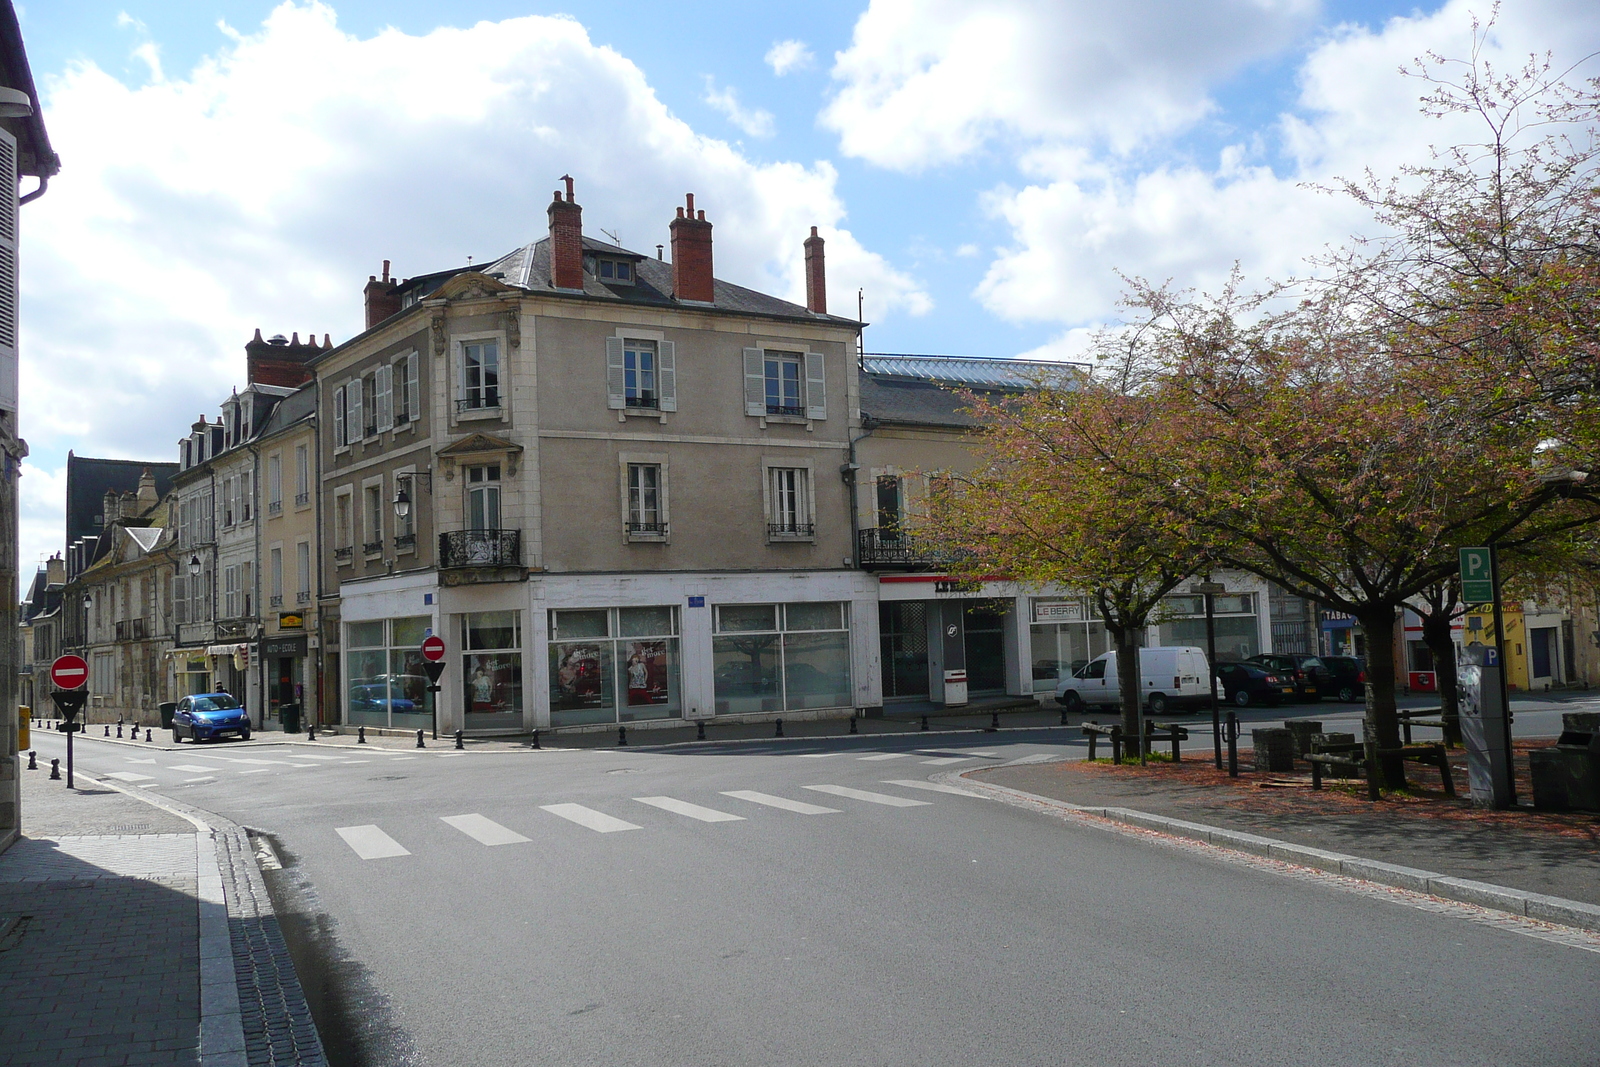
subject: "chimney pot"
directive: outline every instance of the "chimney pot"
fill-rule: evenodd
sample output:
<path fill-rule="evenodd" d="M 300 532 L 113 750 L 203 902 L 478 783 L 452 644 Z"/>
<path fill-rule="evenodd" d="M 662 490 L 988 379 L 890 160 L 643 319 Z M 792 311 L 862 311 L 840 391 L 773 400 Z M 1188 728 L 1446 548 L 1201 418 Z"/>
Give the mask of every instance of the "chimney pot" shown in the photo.
<path fill-rule="evenodd" d="M 669 225 L 673 255 L 673 294 L 676 299 L 708 303 L 714 302 L 712 223 L 707 222 L 703 211 L 697 213 L 694 207 L 693 194 L 686 194 L 686 206 L 678 208 L 677 216 Z"/>
<path fill-rule="evenodd" d="M 564 201 L 558 189 L 552 203 L 547 208 L 550 237 L 549 247 L 551 283 L 557 289 L 580 290 L 584 287 L 583 271 L 582 210 L 572 195 L 572 179 L 564 174 L 563 179 L 568 185 L 569 198 Z"/>
<path fill-rule="evenodd" d="M 390 269 L 391 261 L 387 259 L 383 261 L 383 269 L 382 278 L 385 283 L 390 282 Z"/>
<path fill-rule="evenodd" d="M 818 228 L 812 225 L 810 236 L 803 241 L 806 284 L 807 304 L 808 311 L 818 314 L 827 314 L 826 293 L 825 262 L 824 254 L 825 242 L 818 234 Z"/>
<path fill-rule="evenodd" d="M 395 281 L 390 274 L 390 261 L 383 262 L 383 278 L 381 282 L 377 276 L 370 276 L 364 291 L 366 329 L 370 329 L 400 311 L 400 302 Z"/>

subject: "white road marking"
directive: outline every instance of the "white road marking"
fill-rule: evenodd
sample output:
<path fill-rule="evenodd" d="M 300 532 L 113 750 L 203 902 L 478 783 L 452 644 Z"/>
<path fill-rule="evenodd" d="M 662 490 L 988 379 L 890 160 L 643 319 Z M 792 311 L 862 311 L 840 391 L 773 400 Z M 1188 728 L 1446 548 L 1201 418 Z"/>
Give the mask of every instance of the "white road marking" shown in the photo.
<path fill-rule="evenodd" d="M 664 796 L 634 797 L 635 801 L 677 814 L 710 823 L 732 821 L 745 821 L 743 817 L 723 812 Z"/>
<path fill-rule="evenodd" d="M 215 776 L 204 776 L 195 778 L 185 779 L 183 784 L 191 784 L 217 780 Z"/>
<path fill-rule="evenodd" d="M 965 756 L 950 756 L 948 757 L 939 757 L 921 761 L 922 764 L 928 766 L 943 766 L 968 761 L 975 757 Z"/>
<path fill-rule="evenodd" d="M 151 776 L 131 772 L 119 771 L 117 772 L 110 772 L 105 776 L 107 777 L 130 783 L 148 781 L 152 780 Z"/>
<path fill-rule="evenodd" d="M 410 852 L 375 825 L 366 825 L 338 828 L 334 830 L 361 859 L 368 860 L 410 855 Z"/>
<path fill-rule="evenodd" d="M 392 757 L 391 760 L 396 761 L 413 760 L 418 757 L 412 756 L 404 756 L 402 757 Z"/>
<path fill-rule="evenodd" d="M 1055 753 L 1036 753 L 1010 761 L 1004 766 L 1011 766 L 1058 761 L 1069 758 L 1063 754 Z"/>
<path fill-rule="evenodd" d="M 984 794 L 952 786 L 921 780 L 885 780 L 884 784 L 891 784 L 899 786 L 964 796 L 988 799 Z"/>
<path fill-rule="evenodd" d="M 723 791 L 723 795 L 801 814 L 816 815 L 831 813 L 839 813 L 838 809 L 829 808 L 749 790 L 738 790 L 734 791 Z"/>
<path fill-rule="evenodd" d="M 216 758 L 231 762 L 250 765 L 287 765 L 286 761 L 265 759 L 218 756 Z"/>
<path fill-rule="evenodd" d="M 153 758 L 144 759 L 132 758 L 125 758 L 125 762 L 132 764 L 155 764 L 156 760 Z"/>
<path fill-rule="evenodd" d="M 839 754 L 836 752 L 820 752 L 818 753 L 805 753 L 797 754 L 797 758 L 823 758 Z"/>
<path fill-rule="evenodd" d="M 292 758 L 304 760 L 336 761 L 346 759 L 343 756 L 330 754 L 297 754 Z"/>
<path fill-rule="evenodd" d="M 363 759 L 349 759 L 349 760 L 342 761 L 347 764 L 362 764 L 370 761 L 369 760 Z"/>
<path fill-rule="evenodd" d="M 237 772 L 243 775 L 248 774 L 265 773 L 269 773 L 271 769 L 269 768 L 255 768 L 253 769 L 244 770 Z"/>
<path fill-rule="evenodd" d="M 642 829 L 638 826 L 575 803 L 565 803 L 552 805 L 541 805 L 542 810 L 600 833 L 607 833 Z"/>
<path fill-rule="evenodd" d="M 803 787 L 811 790 L 839 796 L 846 798 L 896 807 L 929 806 L 929 802 L 834 785 L 811 785 Z"/>
<path fill-rule="evenodd" d="M 911 754 L 909 753 L 900 752 L 898 753 L 881 753 L 875 755 L 863 756 L 857 758 L 863 761 L 882 761 L 903 758 Z"/>
<path fill-rule="evenodd" d="M 184 764 L 180 765 L 172 765 L 170 769 L 178 770 L 183 772 L 199 774 L 215 773 L 220 769 L 208 766 L 192 764 Z"/>
<path fill-rule="evenodd" d="M 315 768 L 321 766 L 320 764 L 308 763 L 287 763 L 288 766 L 296 768 Z"/>
<path fill-rule="evenodd" d="M 527 842 L 531 840 L 479 814 L 474 813 L 459 816 L 441 817 L 441 821 L 457 829 L 486 846 L 495 846 Z"/>

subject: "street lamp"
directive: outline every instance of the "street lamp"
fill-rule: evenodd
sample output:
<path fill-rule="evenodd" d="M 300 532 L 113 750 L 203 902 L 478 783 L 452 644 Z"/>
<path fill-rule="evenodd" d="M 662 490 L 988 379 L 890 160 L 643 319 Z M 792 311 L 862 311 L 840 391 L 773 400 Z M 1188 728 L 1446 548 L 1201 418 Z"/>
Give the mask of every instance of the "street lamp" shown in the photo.
<path fill-rule="evenodd" d="M 411 509 L 411 500 L 403 484 L 398 490 L 393 502 L 396 516 L 403 521 L 409 516 Z"/>
<path fill-rule="evenodd" d="M 197 577 L 201 574 L 202 565 L 197 555 L 192 555 L 188 565 L 188 571 L 191 577 Z"/>
<path fill-rule="evenodd" d="M 1225 584 L 1210 581 L 1209 574 L 1206 579 L 1192 587 L 1192 592 L 1203 594 L 1206 620 L 1207 656 L 1210 690 L 1210 701 L 1213 724 L 1215 767 L 1220 770 L 1222 765 L 1220 713 L 1217 692 L 1217 676 L 1215 650 L 1214 597 L 1227 592 Z"/>

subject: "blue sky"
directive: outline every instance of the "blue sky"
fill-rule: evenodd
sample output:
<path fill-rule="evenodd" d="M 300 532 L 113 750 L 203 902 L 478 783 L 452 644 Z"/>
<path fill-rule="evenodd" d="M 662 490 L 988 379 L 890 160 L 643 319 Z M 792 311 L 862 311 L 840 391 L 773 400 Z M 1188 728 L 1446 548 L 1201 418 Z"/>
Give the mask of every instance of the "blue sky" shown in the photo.
<path fill-rule="evenodd" d="M 348 336 L 359 328 L 361 283 L 388 257 L 405 276 L 495 256 L 540 234 L 545 203 L 562 173 L 575 174 L 589 232 L 605 226 L 642 251 L 664 240 L 672 208 L 691 190 L 716 226 L 718 275 L 792 298 L 802 293 L 800 242 L 813 223 L 828 237 L 831 310 L 850 313 L 865 289 L 868 350 L 1072 358 L 1095 326 L 1115 319 L 1120 273 L 1215 286 L 1236 261 L 1251 277 L 1292 275 L 1317 250 L 1367 225 L 1351 205 L 1303 187 L 1370 166 L 1385 173 L 1460 134 L 1416 115 L 1417 88 L 1395 70 L 1425 49 L 1464 55 L 1478 3 L 1389 4 L 1296 0 L 853 0 L 787 5 L 348 2 L 30 2 L 18 12 L 64 173 L 24 212 L 23 430 L 33 450 L 23 487 L 23 567 L 58 547 L 65 452 L 169 460 L 181 431 L 243 380 L 243 344 L 255 329 Z M 1503 7 L 1488 54 L 1509 63 L 1550 48 L 1567 64 L 1600 49 L 1600 6 L 1589 0 L 1522 0 Z"/>

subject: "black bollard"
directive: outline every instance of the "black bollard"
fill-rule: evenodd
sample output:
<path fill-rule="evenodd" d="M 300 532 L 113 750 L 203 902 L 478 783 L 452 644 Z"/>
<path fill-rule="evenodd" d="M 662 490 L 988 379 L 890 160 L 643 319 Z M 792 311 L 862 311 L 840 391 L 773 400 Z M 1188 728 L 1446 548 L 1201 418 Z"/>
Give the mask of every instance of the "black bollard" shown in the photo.
<path fill-rule="evenodd" d="M 106 723 L 103 736 L 110 737 L 110 725 Z"/>
<path fill-rule="evenodd" d="M 1068 725 L 1067 711 L 1065 706 L 1063 704 L 1060 719 L 1060 725 Z"/>
<path fill-rule="evenodd" d="M 365 726 L 358 726 L 358 733 L 357 744 L 366 744 L 365 730 Z"/>
<path fill-rule="evenodd" d="M 315 723 L 311 724 L 308 724 L 307 733 L 307 740 L 315 742 L 316 736 Z"/>
<path fill-rule="evenodd" d="M 784 737 L 784 729 L 783 720 L 780 718 L 775 721 L 775 732 L 774 736 L 780 738 Z"/>
<path fill-rule="evenodd" d="M 705 724 L 703 720 L 697 722 L 697 735 L 696 740 L 702 741 L 706 739 L 705 728 Z"/>
<path fill-rule="evenodd" d="M 920 718 L 920 731 L 928 731 L 929 729 L 928 717 L 925 715 Z"/>
<path fill-rule="evenodd" d="M 854 735 L 858 734 L 857 721 L 857 716 L 853 713 L 849 721 L 849 734 Z"/>
<path fill-rule="evenodd" d="M 424 730 L 418 729 L 416 737 L 416 747 L 419 749 L 425 748 L 424 737 Z"/>
<path fill-rule="evenodd" d="M 145 734 L 145 742 L 153 742 L 153 733 L 151 729 L 147 728 Z"/>
<path fill-rule="evenodd" d="M 462 729 L 456 729 L 454 736 L 455 744 L 454 746 L 456 750 L 464 750 L 463 731 Z"/>
<path fill-rule="evenodd" d="M 120 740 L 123 736 L 123 724 L 119 721 L 117 725 L 117 729 L 116 736 Z"/>
<path fill-rule="evenodd" d="M 60 759 L 51 759 L 51 769 L 50 780 L 61 780 L 59 765 Z"/>
<path fill-rule="evenodd" d="M 1229 712 L 1227 717 L 1226 732 L 1228 767 L 1228 773 L 1230 777 L 1238 778 L 1238 759 L 1237 744 L 1239 733 L 1239 721 L 1236 713 Z"/>
<path fill-rule="evenodd" d="M 533 732 L 531 748 L 536 749 L 540 749 L 541 747 L 539 735 L 539 730 L 535 729 Z"/>
<path fill-rule="evenodd" d="M 984 728 L 984 732 L 997 732 L 999 729 L 998 712 L 994 712 L 991 716 L 991 721 L 990 725 Z"/>
<path fill-rule="evenodd" d="M 35 750 L 30 750 L 29 755 L 29 762 L 27 768 L 29 770 L 37 770 L 37 754 Z"/>
<path fill-rule="evenodd" d="M 618 733 L 618 746 L 627 746 L 628 744 L 625 726 L 619 726 Z"/>

